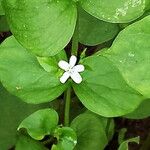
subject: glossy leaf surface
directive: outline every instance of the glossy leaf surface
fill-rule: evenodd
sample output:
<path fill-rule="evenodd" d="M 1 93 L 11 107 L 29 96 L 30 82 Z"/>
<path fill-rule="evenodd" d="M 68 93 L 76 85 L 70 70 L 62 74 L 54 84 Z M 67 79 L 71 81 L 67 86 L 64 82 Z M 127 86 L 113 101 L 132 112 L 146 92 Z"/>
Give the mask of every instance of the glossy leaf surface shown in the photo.
<path fill-rule="evenodd" d="M 137 106 L 141 103 L 142 97 L 138 92 L 129 87 L 122 77 L 118 69 L 106 58 L 102 56 L 94 56 L 90 57 L 84 58 L 82 63 L 85 67 L 85 71 L 81 74 L 83 78 L 83 79 L 82 83 L 78 85 L 73 83 L 73 87 L 75 91 L 75 92 L 85 107 L 91 111 L 103 116 L 108 117 L 120 116 L 132 111 L 137 108 Z"/>
<path fill-rule="evenodd" d="M 25 102 L 32 103 L 41 103 L 45 102 L 50 101 L 56 98 L 65 90 L 67 85 L 62 85 L 59 80 L 59 78 L 62 74 L 63 72 L 58 67 L 58 65 L 52 66 L 56 68 L 55 71 L 51 70 L 50 72 L 47 72 L 38 62 L 36 57 L 27 51 L 16 41 L 14 37 L 10 37 L 4 41 L 0 46 L 0 79 L 5 87 L 6 87 L 8 91 L 24 100 Z M 54 56 L 53 59 L 56 61 Z"/>
<path fill-rule="evenodd" d="M 59 1 L 53 0 L 49 1 L 45 0 L 20 0 L 13 1 L 11 0 L 5 0 L 4 3 L 6 14 L 10 28 L 13 34 L 20 43 L 27 49 L 39 56 L 51 56 L 56 54 L 60 51 L 67 45 L 71 38 L 73 34 L 75 26 L 77 14 L 76 11 L 76 7 L 74 2 L 69 0 L 57 0 Z"/>
<path fill-rule="evenodd" d="M 110 40 L 111 39 L 115 37 L 119 30 L 118 26 L 117 24 L 113 24 L 111 23 L 105 22 L 94 17 L 89 14 L 82 9 L 79 9 L 79 42 L 86 45 L 92 46 L 97 45 Z"/>
<path fill-rule="evenodd" d="M 103 55 L 105 56 L 117 67 L 125 80 L 129 85 L 147 98 L 150 98 L 150 47 L 150 31 L 148 27 L 150 26 L 150 16 L 148 16 L 143 19 L 129 26 L 122 31 L 117 37 L 109 51 L 104 51 L 107 52 Z"/>
<path fill-rule="evenodd" d="M 87 12 L 96 17 L 100 19 L 100 20 L 104 20 L 104 21 L 117 23 L 130 22 L 133 20 L 137 19 L 139 17 L 144 13 L 144 9 L 146 8 L 148 0 L 112 0 L 114 1 L 108 0 L 79 0 L 81 5 Z"/>
<path fill-rule="evenodd" d="M 80 115 L 74 119 L 72 123 L 71 122 L 71 127 L 76 131 L 77 135 L 77 144 L 75 148 L 75 150 L 103 150 L 105 146 L 106 146 L 108 141 L 107 142 L 107 137 L 104 129 L 103 122 L 101 122 L 99 118 L 98 119 L 95 115 L 89 114 L 82 114 Z"/>

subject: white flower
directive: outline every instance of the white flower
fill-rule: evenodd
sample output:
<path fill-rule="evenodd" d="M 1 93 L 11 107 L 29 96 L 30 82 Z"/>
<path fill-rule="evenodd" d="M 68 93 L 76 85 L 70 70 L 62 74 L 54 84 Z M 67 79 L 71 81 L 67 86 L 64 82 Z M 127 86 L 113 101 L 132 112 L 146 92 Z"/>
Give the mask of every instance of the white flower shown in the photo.
<path fill-rule="evenodd" d="M 80 74 L 79 73 L 84 71 L 84 69 L 85 69 L 83 65 L 76 65 L 77 59 L 77 57 L 73 55 L 73 56 L 70 57 L 69 63 L 63 60 L 59 61 L 58 66 L 65 71 L 61 78 L 60 77 L 60 82 L 63 83 L 64 83 L 71 77 L 74 82 L 78 84 L 80 84 L 82 82 L 82 78 Z"/>

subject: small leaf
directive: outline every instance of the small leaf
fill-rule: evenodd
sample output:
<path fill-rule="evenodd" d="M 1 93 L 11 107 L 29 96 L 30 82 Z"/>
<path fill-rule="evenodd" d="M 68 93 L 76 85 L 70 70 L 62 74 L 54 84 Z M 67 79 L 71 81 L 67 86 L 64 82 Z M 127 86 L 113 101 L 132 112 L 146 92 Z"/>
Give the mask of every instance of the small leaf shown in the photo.
<path fill-rule="evenodd" d="M 132 119 L 142 119 L 146 118 L 150 116 L 150 99 L 147 99 L 145 100 L 139 105 L 137 109 L 136 109 L 132 112 L 124 116 L 125 118 Z"/>
<path fill-rule="evenodd" d="M 0 85 L 0 115 L 1 113 L 0 120 L 0 149 L 2 150 L 6 150 L 10 149 L 13 145 L 15 145 L 17 137 L 17 128 L 22 120 L 35 111 L 39 109 L 46 108 L 50 106 L 47 104 L 40 105 L 36 105 L 26 104 L 16 97 L 11 95 L 3 88 L 1 84 Z"/>
<path fill-rule="evenodd" d="M 105 0 L 79 0 L 80 4 L 87 12 L 96 17 L 100 19 L 101 20 L 108 21 L 106 22 L 121 23 L 130 22 L 136 19 L 141 16 L 144 12 L 147 5 L 146 1 L 149 1 L 147 0 L 115 0 L 111 1 L 107 0 L 103 1 Z"/>
<path fill-rule="evenodd" d="M 64 127 L 60 128 L 59 127 L 55 129 L 54 133 L 54 137 L 56 137 L 58 141 L 57 144 L 52 146 L 52 150 L 73 150 L 77 142 L 77 139 L 76 134 L 72 128 L 68 127 Z"/>
<path fill-rule="evenodd" d="M 66 54 L 64 50 L 62 51 L 56 55 L 54 56 L 56 57 L 37 57 L 38 61 L 42 67 L 43 67 L 45 71 L 49 72 L 53 72 L 57 73 L 58 71 L 58 64 L 59 60 L 67 60 Z"/>
<path fill-rule="evenodd" d="M 130 139 L 125 141 L 120 145 L 118 150 L 129 150 L 128 145 L 129 143 L 134 142 L 138 144 L 139 144 L 139 142 L 140 138 L 138 137 L 134 137 L 136 138 L 132 138 Z"/>
<path fill-rule="evenodd" d="M 30 136 L 35 139 L 37 140 L 41 140 L 43 139 L 45 135 L 49 135 L 52 134 L 53 131 L 56 126 L 57 126 L 58 122 L 58 115 L 56 111 L 52 109 L 42 109 L 44 110 L 39 110 L 32 114 L 30 116 L 23 120 L 21 124 L 19 125 L 18 130 L 22 128 L 25 128 Z"/>
<path fill-rule="evenodd" d="M 76 22 L 77 14 L 77 12 L 76 7 L 74 2 L 69 0 L 57 0 L 59 1 L 53 0 L 49 1 L 45 0 L 30 0 L 22 1 L 18 0 L 14 1 L 10 0 L 5 0 L 4 3 L 4 7 L 10 28 L 13 34 L 20 43 L 27 49 L 31 51 L 35 54 L 39 56 L 52 56 L 56 54 L 60 51 L 67 45 L 71 38 L 73 34 Z"/>
<path fill-rule="evenodd" d="M 43 146 L 40 142 L 34 140 L 29 137 L 23 136 L 24 135 L 20 136 L 18 141 L 17 142 L 15 150 L 49 150 Z"/>
<path fill-rule="evenodd" d="M 103 124 L 99 118 L 92 114 L 88 114 L 84 113 L 86 114 L 82 114 L 75 118 L 71 124 L 71 126 L 75 131 L 77 134 L 77 144 L 74 150 L 104 150 L 104 149 L 107 144 L 107 139 Z"/>
<path fill-rule="evenodd" d="M 55 64 L 55 73 L 52 69 L 48 72 L 40 65 L 36 57 L 27 51 L 17 42 L 13 36 L 8 38 L 0 45 L 0 79 L 2 83 L 7 89 L 9 91 L 13 94 L 19 97 L 23 100 L 28 103 L 32 103 L 36 104 L 51 101 L 58 97 L 60 95 L 61 95 L 68 85 L 69 84 L 61 84 L 59 80 L 59 79 L 63 72 L 58 66 L 59 65 Z M 53 56 L 51 60 L 54 59 L 54 60 L 58 58 L 58 57 Z"/>
<path fill-rule="evenodd" d="M 150 60 L 150 49 L 149 51 L 150 45 L 150 31 L 148 27 L 150 26 L 150 16 L 148 16 L 143 19 L 129 26 L 122 31 L 118 36 L 114 42 L 110 50 L 103 52 L 103 56 L 107 57 L 119 70 L 121 74 L 129 86 L 133 88 L 143 95 L 146 98 L 150 98 Z"/>
<path fill-rule="evenodd" d="M 122 77 L 118 69 L 106 58 L 102 56 L 91 56 L 93 57 L 88 57 L 84 59 L 83 60 L 83 64 L 85 67 L 85 71 L 80 75 L 84 78 L 83 79 L 82 83 L 78 85 L 72 82 L 75 92 L 85 107 L 91 111 L 103 116 L 108 117 L 120 116 L 128 113 L 131 112 L 138 107 L 138 106 L 141 102 L 143 98 L 142 95 L 133 89 L 129 87 Z"/>
<path fill-rule="evenodd" d="M 86 45 L 92 46 L 97 45 L 110 40 L 111 39 L 115 37 L 119 30 L 118 25 L 102 21 L 94 17 L 87 13 L 82 9 L 79 9 L 79 42 Z"/>

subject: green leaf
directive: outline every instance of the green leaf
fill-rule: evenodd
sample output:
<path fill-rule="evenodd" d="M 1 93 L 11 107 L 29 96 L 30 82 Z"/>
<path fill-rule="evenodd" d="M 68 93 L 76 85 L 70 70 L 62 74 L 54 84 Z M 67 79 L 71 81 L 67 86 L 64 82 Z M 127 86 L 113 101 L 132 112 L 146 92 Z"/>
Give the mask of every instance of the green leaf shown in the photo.
<path fill-rule="evenodd" d="M 111 39 L 115 37 L 119 30 L 118 25 L 102 21 L 94 17 L 87 13 L 82 9 L 79 9 L 79 42 L 83 44 L 92 46 L 97 45 L 110 40 Z"/>
<path fill-rule="evenodd" d="M 75 131 L 77 134 L 77 144 L 74 150 L 103 150 L 107 144 L 107 139 L 103 124 L 99 118 L 92 114 L 85 114 L 87 113 L 79 115 L 77 118 L 75 118 L 71 124 L 71 126 Z"/>
<path fill-rule="evenodd" d="M 136 19 L 141 16 L 144 12 L 146 7 L 146 1 L 149 1 L 147 0 L 112 0 L 114 1 L 107 0 L 103 1 L 105 0 L 78 0 L 80 1 L 80 5 L 89 13 L 94 16 L 100 19 L 108 22 L 119 23 L 123 23 L 132 21 Z"/>
<path fill-rule="evenodd" d="M 140 93 L 147 98 L 150 98 L 150 68 L 150 49 L 149 51 L 150 45 L 150 31 L 148 27 L 150 26 L 150 16 L 148 16 L 143 19 L 129 26 L 122 31 L 117 37 L 109 51 L 104 51 L 106 52 L 102 54 L 106 57 L 117 67 L 125 80 L 128 84 L 130 86 L 135 89 Z"/>
<path fill-rule="evenodd" d="M 55 72 L 57 75 L 58 70 L 58 66 L 57 68 L 59 60 L 66 60 L 67 61 L 66 53 L 63 51 L 60 52 L 53 57 L 37 57 L 38 61 L 42 67 L 43 67 L 45 71 L 50 72 Z"/>
<path fill-rule="evenodd" d="M 40 142 L 34 140 L 29 137 L 24 136 L 20 136 L 18 141 L 17 142 L 15 150 L 49 150 L 43 146 Z"/>
<path fill-rule="evenodd" d="M 119 70 L 106 58 L 102 56 L 94 56 L 90 57 L 84 58 L 82 64 L 85 66 L 85 70 L 81 75 L 83 79 L 82 83 L 78 85 L 74 83 L 73 82 L 73 87 L 75 91 L 75 92 L 85 107 L 91 111 L 96 113 L 102 116 L 109 117 L 120 116 L 128 113 L 131 112 L 138 107 L 138 106 L 141 102 L 143 98 L 138 92 L 129 87 L 127 83 L 124 80 L 119 72 Z"/>
<path fill-rule="evenodd" d="M 120 145 L 118 150 L 130 150 L 128 149 L 128 145 L 130 142 L 134 142 L 138 144 L 139 144 L 139 142 L 140 138 L 138 137 L 134 137 L 136 138 L 132 138 L 130 139 L 125 141 Z"/>
<path fill-rule="evenodd" d="M 114 125 L 114 120 L 110 118 L 107 118 L 103 117 L 91 112 L 92 111 L 87 110 L 89 111 L 85 111 L 84 114 L 90 114 L 98 118 L 99 118 L 100 121 L 103 126 L 103 128 L 105 131 L 108 141 L 110 141 L 112 138 L 114 134 L 114 129 L 115 123 Z"/>
<path fill-rule="evenodd" d="M 10 149 L 14 144 L 15 146 L 16 140 L 17 128 L 21 121 L 25 118 L 30 114 L 37 110 L 42 108 L 50 106 L 48 104 L 40 105 L 35 105 L 27 104 L 23 102 L 19 99 L 16 97 L 9 94 L 0 84 L 0 121 L 0 149 L 2 150 L 6 150 Z"/>
<path fill-rule="evenodd" d="M 10 28 L 13 34 L 20 43 L 26 48 L 34 53 L 39 56 L 51 56 L 56 54 L 60 51 L 67 45 L 71 38 L 73 34 L 75 26 L 77 16 L 77 12 L 76 7 L 74 2 L 69 0 L 58 0 L 60 1 L 53 0 L 49 1 L 45 0 L 26 0 L 22 1 L 18 0 L 13 1 L 11 0 L 5 0 L 4 3 L 4 7 Z"/>
<path fill-rule="evenodd" d="M 139 106 L 139 107 L 132 112 L 124 116 L 125 118 L 132 119 L 142 119 L 146 118 L 150 116 L 150 100 L 148 99 L 144 100 Z"/>
<path fill-rule="evenodd" d="M 43 139 L 45 135 L 51 135 L 53 131 L 56 127 L 58 123 L 58 115 L 56 111 L 52 109 L 42 109 L 44 110 L 39 110 L 35 112 L 25 119 L 24 119 L 20 125 L 19 124 L 18 130 L 22 128 L 25 128 L 30 136 L 35 139 L 37 140 L 41 140 Z"/>
<path fill-rule="evenodd" d="M 0 16 L 0 32 L 2 32 L 9 31 L 9 27 L 5 16 L 3 15 L 4 16 Z"/>
<path fill-rule="evenodd" d="M 62 75 L 63 71 L 56 66 L 57 70 L 57 73 L 52 71 L 48 72 L 44 70 L 44 68 L 40 65 L 35 56 L 30 53 L 23 48 L 15 39 L 14 37 L 11 37 L 7 39 L 0 45 L 0 79 L 5 87 L 13 94 L 19 97 L 26 102 L 31 103 L 41 103 L 53 100 L 63 93 L 67 86 L 67 84 L 61 84 L 59 80 L 60 76 Z M 55 60 L 55 57 L 52 58 Z"/>
<path fill-rule="evenodd" d="M 0 15 L 4 15 L 5 14 L 2 6 L 2 0 L 0 0 Z"/>
<path fill-rule="evenodd" d="M 150 1 L 148 0 L 146 0 L 146 10 L 149 10 L 150 12 Z"/>
<path fill-rule="evenodd" d="M 77 142 L 77 138 L 76 134 L 72 128 L 68 127 L 64 127 L 60 128 L 59 127 L 55 129 L 54 133 L 54 137 L 58 138 L 56 139 L 58 140 L 57 145 L 53 145 L 52 148 L 52 150 L 73 150 Z"/>

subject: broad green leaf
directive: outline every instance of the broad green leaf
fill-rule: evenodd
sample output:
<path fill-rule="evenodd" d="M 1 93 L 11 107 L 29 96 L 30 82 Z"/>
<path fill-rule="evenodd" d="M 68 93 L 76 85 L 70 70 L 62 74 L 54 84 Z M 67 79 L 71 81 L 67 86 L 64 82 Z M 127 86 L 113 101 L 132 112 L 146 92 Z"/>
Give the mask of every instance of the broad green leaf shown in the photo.
<path fill-rule="evenodd" d="M 104 51 L 106 52 L 102 54 L 106 57 L 117 67 L 125 80 L 131 87 L 135 89 L 140 93 L 147 98 L 150 98 L 150 47 L 150 31 L 148 27 L 150 26 L 150 16 L 148 16 L 143 19 L 129 26 L 122 31 L 117 37 L 109 51 Z"/>
<path fill-rule="evenodd" d="M 94 16 L 100 19 L 108 22 L 119 23 L 123 23 L 132 21 L 136 19 L 141 16 L 144 12 L 147 5 L 148 0 L 113 0 L 78 0 L 80 1 L 80 5 L 89 13 Z"/>
<path fill-rule="evenodd" d="M 146 118 L 150 116 L 150 100 L 148 99 L 144 100 L 139 106 L 139 107 L 132 112 L 124 116 L 125 118 L 134 119 L 142 119 Z"/>
<path fill-rule="evenodd" d="M 75 131 L 77 134 L 77 144 L 74 150 L 103 150 L 105 146 L 106 146 L 108 141 L 107 142 L 107 137 L 104 129 L 103 124 L 100 119 L 96 117 L 97 116 L 90 114 L 85 114 L 87 113 L 83 114 L 82 114 L 75 118 L 71 124 L 71 126 Z"/>
<path fill-rule="evenodd" d="M 19 124 L 18 130 L 22 128 L 25 128 L 30 136 L 35 139 L 37 140 L 41 140 L 43 139 L 45 135 L 49 135 L 52 134 L 53 131 L 56 127 L 58 123 L 58 115 L 56 111 L 52 109 L 41 109 L 43 110 L 39 110 L 35 112 L 23 120 L 20 125 Z"/>
<path fill-rule="evenodd" d="M 138 144 L 139 144 L 139 142 L 140 138 L 138 137 L 134 137 L 136 138 L 132 138 L 123 142 L 119 147 L 118 150 L 129 150 L 128 145 L 129 143 L 134 142 Z"/>
<path fill-rule="evenodd" d="M 73 82 L 73 87 L 76 93 L 80 100 L 87 109 L 102 116 L 109 117 L 120 116 L 128 113 L 133 111 L 133 110 L 137 108 L 143 98 L 138 92 L 129 87 L 127 83 L 124 80 L 119 72 L 119 70 L 106 58 L 102 56 L 94 56 L 90 57 L 84 58 L 82 63 L 85 67 L 85 70 L 81 75 L 83 79 L 82 83 L 78 85 L 74 83 Z"/>
<path fill-rule="evenodd" d="M 114 125 L 114 120 L 110 118 L 107 118 L 103 117 L 91 112 L 92 111 L 87 110 L 89 111 L 85 111 L 84 114 L 90 114 L 98 118 L 99 118 L 100 121 L 103 126 L 103 128 L 106 134 L 108 140 L 109 142 L 112 138 L 114 134 L 114 129 L 115 123 Z"/>
<path fill-rule="evenodd" d="M 22 120 L 28 116 L 30 114 L 37 110 L 42 108 L 50 106 L 48 104 L 40 105 L 35 105 L 27 104 L 23 102 L 19 99 L 17 97 L 10 95 L 0 84 L 0 149 L 2 150 L 6 150 L 10 149 L 14 144 L 15 146 L 16 140 L 17 128 Z"/>
<path fill-rule="evenodd" d="M 4 15 L 5 14 L 2 6 L 2 0 L 0 0 L 0 15 Z"/>
<path fill-rule="evenodd" d="M 76 134 L 72 128 L 68 127 L 64 127 L 60 128 L 59 127 L 55 129 L 54 133 L 54 137 L 56 137 L 58 141 L 57 144 L 52 146 L 52 150 L 73 150 L 75 146 L 77 143 L 77 138 Z"/>
<path fill-rule="evenodd" d="M 0 16 L 0 32 L 2 32 L 9 31 L 9 27 L 5 16 L 3 15 L 4 16 Z"/>
<path fill-rule="evenodd" d="M 110 40 L 111 39 L 115 37 L 119 30 L 118 25 L 102 21 L 94 17 L 87 13 L 82 9 L 79 9 L 79 42 L 83 44 L 93 46 L 93 45 L 97 45 Z"/>
<path fill-rule="evenodd" d="M 4 7 L 10 28 L 13 34 L 20 43 L 26 48 L 34 53 L 39 56 L 51 56 L 56 54 L 60 51 L 67 45 L 71 38 L 73 34 L 75 26 L 77 16 L 76 7 L 74 2 L 70 0 L 57 0 L 59 1 L 53 0 L 49 1 L 45 0 L 14 0 L 4 0 Z"/>
<path fill-rule="evenodd" d="M 133 21 L 132 22 L 119 24 L 119 26 L 122 30 L 123 29 L 132 24 L 144 18 L 149 15 L 150 15 L 150 10 L 146 11 L 145 12 L 142 16 L 137 19 Z"/>
<path fill-rule="evenodd" d="M 20 136 L 18 141 L 17 142 L 15 150 L 49 150 L 43 146 L 40 142 L 34 140 L 29 137 L 24 136 Z"/>
<path fill-rule="evenodd" d="M 59 79 L 63 72 L 62 70 L 58 68 L 58 66 L 59 65 L 55 66 L 57 69 L 57 73 L 52 71 L 48 72 L 40 65 L 35 56 L 30 53 L 23 48 L 15 39 L 14 37 L 11 37 L 7 39 L 0 45 L 0 79 L 5 87 L 13 94 L 19 97 L 26 102 L 31 103 L 41 103 L 45 102 L 50 101 L 58 97 L 66 88 L 67 84 L 63 85 L 60 83 Z M 53 59 L 55 60 L 55 58 L 53 55 Z"/>

